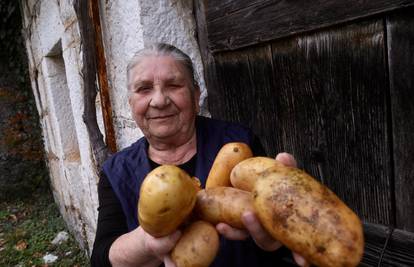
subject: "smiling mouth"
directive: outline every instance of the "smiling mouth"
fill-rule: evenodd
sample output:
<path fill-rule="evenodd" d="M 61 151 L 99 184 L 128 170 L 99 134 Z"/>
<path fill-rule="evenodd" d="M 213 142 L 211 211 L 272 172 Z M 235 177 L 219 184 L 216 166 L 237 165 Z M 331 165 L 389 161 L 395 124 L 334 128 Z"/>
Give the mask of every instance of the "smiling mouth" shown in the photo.
<path fill-rule="evenodd" d="M 172 114 L 168 115 L 158 116 L 149 117 L 148 119 L 156 120 L 167 119 L 172 117 L 176 114 Z"/>

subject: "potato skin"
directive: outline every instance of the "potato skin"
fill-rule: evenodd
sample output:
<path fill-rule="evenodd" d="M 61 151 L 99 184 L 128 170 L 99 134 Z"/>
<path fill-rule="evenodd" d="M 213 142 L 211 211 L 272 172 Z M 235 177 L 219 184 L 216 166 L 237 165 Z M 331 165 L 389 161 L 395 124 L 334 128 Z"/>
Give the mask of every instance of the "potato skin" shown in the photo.
<path fill-rule="evenodd" d="M 199 190 L 199 182 L 192 178 L 184 171 L 173 165 L 163 165 L 156 168 L 147 175 L 141 186 L 138 204 L 138 217 L 141 227 L 148 233 L 155 237 L 159 237 L 167 235 L 175 231 L 178 227 L 188 216 L 191 212 L 196 202 L 196 194 Z"/>
<path fill-rule="evenodd" d="M 230 173 L 234 166 L 243 160 L 249 158 L 253 156 L 252 152 L 250 148 L 247 144 L 238 142 L 226 143 L 222 148 L 221 148 L 216 157 L 210 170 L 206 183 L 206 188 L 211 188 L 221 186 L 230 186 Z"/>
<path fill-rule="evenodd" d="M 254 211 L 253 204 L 252 193 L 235 188 L 229 187 L 215 187 L 203 190 L 202 190 L 197 193 L 197 199 L 194 211 L 199 218 L 215 225 L 221 222 L 226 223 L 236 228 L 245 229 L 244 225 L 241 219 L 242 214 L 246 211 Z"/>
<path fill-rule="evenodd" d="M 287 167 L 283 169 L 276 167 L 271 167 L 261 174 L 255 185 L 253 193 L 255 209 L 260 221 L 267 231 L 276 239 L 280 241 L 290 249 L 299 253 L 312 263 L 322 267 L 331 267 L 336 266 L 340 267 L 357 266 L 361 259 L 363 253 L 364 241 L 362 226 L 361 222 L 354 212 L 347 207 L 332 191 L 301 170 L 294 168 Z"/>
<path fill-rule="evenodd" d="M 208 267 L 212 263 L 215 258 L 219 248 L 219 236 L 214 226 L 207 222 L 201 221 L 196 221 L 185 228 L 181 237 L 172 251 L 171 258 L 177 267 Z"/>
<path fill-rule="evenodd" d="M 284 167 L 283 163 L 280 162 L 272 158 L 266 157 L 253 157 L 244 160 L 237 164 L 232 170 L 230 176 L 231 185 L 236 188 L 251 192 L 253 190 L 254 184 L 256 180 L 260 173 L 271 167 L 277 166 Z"/>

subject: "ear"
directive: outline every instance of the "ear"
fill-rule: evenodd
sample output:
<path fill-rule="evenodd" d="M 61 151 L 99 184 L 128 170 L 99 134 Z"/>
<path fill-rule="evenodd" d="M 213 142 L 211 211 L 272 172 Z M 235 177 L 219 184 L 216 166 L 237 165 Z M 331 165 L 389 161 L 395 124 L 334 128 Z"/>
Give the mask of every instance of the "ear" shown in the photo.
<path fill-rule="evenodd" d="M 195 86 L 194 91 L 194 97 L 195 109 L 198 114 L 200 111 L 200 104 L 199 104 L 201 92 L 199 86 Z"/>

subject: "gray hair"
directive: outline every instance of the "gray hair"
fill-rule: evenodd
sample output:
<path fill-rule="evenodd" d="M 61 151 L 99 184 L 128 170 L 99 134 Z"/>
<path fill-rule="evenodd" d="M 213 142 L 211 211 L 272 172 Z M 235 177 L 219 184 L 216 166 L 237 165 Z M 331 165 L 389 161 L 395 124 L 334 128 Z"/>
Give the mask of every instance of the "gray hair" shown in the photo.
<path fill-rule="evenodd" d="M 197 87 L 198 89 L 198 84 L 192 61 L 190 57 L 185 53 L 179 49 L 172 45 L 164 43 L 153 43 L 146 46 L 142 49 L 137 51 L 134 55 L 129 62 L 127 66 L 127 84 L 128 92 L 130 92 L 129 88 L 130 84 L 130 74 L 131 70 L 143 60 L 143 58 L 150 56 L 169 56 L 173 57 L 176 61 L 181 63 L 183 67 L 187 70 L 191 80 L 191 88 L 193 92 Z"/>

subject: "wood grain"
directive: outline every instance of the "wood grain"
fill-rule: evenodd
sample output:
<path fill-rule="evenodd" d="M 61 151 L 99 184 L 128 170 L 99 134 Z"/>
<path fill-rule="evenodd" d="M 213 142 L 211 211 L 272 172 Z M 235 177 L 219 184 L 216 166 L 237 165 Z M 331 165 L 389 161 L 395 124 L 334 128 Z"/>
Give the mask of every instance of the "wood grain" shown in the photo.
<path fill-rule="evenodd" d="M 302 33 L 335 25 L 414 5 L 414 0 L 350 0 L 346 1 L 330 0 L 306 1 L 307 0 L 293 1 L 270 0 L 240 1 L 230 1 L 212 0 L 208 1 L 207 14 L 207 20 L 209 41 L 209 45 L 212 52 L 231 50 L 295 34 Z"/>
<path fill-rule="evenodd" d="M 412 8 L 388 17 L 386 21 L 387 29 L 388 58 L 389 64 L 390 98 L 393 142 L 393 153 L 390 153 L 394 160 L 396 211 L 396 222 L 398 228 L 409 231 L 414 232 L 414 170 L 413 166 L 414 160 L 414 102 L 414 19 L 413 15 L 414 9 Z"/>
<path fill-rule="evenodd" d="M 209 92 L 215 91 L 211 100 L 218 103 L 211 111 L 213 117 L 241 122 L 253 128 L 257 135 L 263 140 L 267 153 L 272 156 L 282 151 L 286 151 L 294 155 L 305 170 L 328 186 L 366 221 L 382 224 L 392 224 L 394 220 L 391 167 L 389 155 L 386 99 L 388 89 L 384 55 L 383 24 L 381 19 L 317 33 L 295 37 L 248 49 L 217 54 L 215 58 L 218 84 L 221 88 L 209 88 Z"/>
<path fill-rule="evenodd" d="M 414 266 L 414 234 L 409 232 L 391 228 L 382 225 L 370 224 L 364 224 L 365 239 L 366 239 L 363 259 L 360 266 L 395 266 L 404 267 Z M 379 264 L 381 260 L 381 264 Z"/>
<path fill-rule="evenodd" d="M 219 86 L 216 76 L 215 61 L 208 47 L 208 37 L 206 21 L 205 14 L 206 14 L 204 1 L 193 1 L 194 6 L 194 10 L 196 22 L 197 32 L 197 39 L 200 49 L 202 61 L 204 66 L 209 66 L 204 69 L 204 79 L 206 83 L 207 88 L 218 88 Z M 208 101 L 212 98 L 216 98 L 215 91 L 208 94 L 207 103 L 208 109 L 211 110 L 215 109 L 215 102 Z"/>

